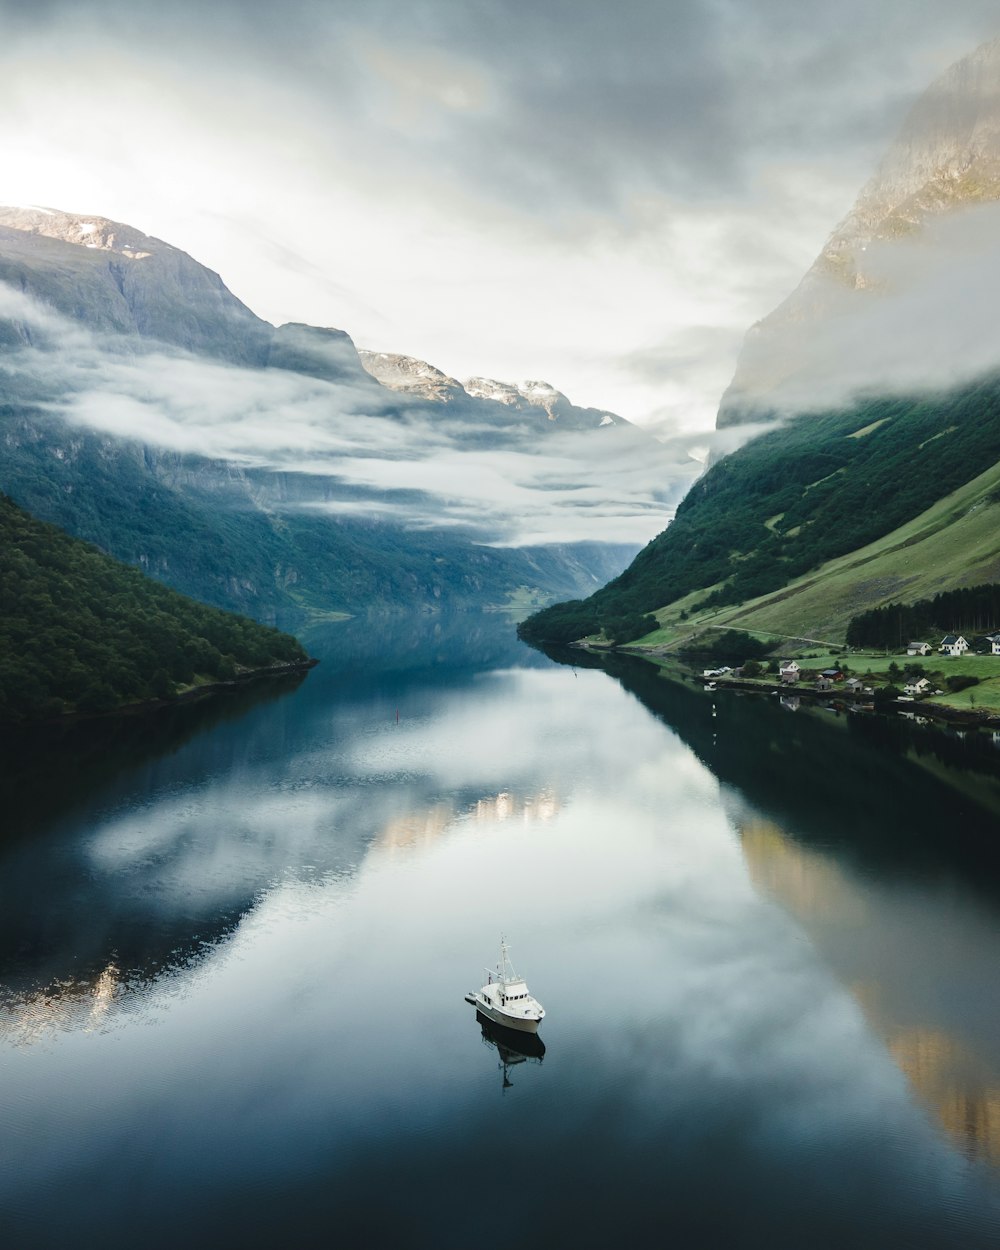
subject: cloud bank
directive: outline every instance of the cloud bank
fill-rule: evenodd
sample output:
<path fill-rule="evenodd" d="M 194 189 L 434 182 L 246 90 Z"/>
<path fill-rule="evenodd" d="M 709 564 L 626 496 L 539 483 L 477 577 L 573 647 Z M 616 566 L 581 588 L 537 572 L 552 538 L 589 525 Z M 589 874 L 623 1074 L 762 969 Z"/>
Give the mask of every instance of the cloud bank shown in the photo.
<path fill-rule="evenodd" d="M 950 216 L 931 220 L 915 235 L 870 243 L 864 251 L 865 288 L 856 291 L 821 273 L 809 275 L 810 296 L 819 312 L 814 320 L 785 319 L 768 332 L 748 339 L 746 354 L 749 379 L 764 382 L 759 394 L 764 407 L 793 414 L 849 404 L 870 395 L 908 394 L 952 389 L 1000 367 L 1000 318 L 996 295 L 1000 280 L 1000 203 L 971 206 Z"/>
<path fill-rule="evenodd" d="M 303 508 L 375 518 L 424 529 L 459 528 L 489 545 L 514 546 L 589 541 L 641 545 L 661 530 L 701 466 L 683 439 L 666 446 L 627 426 L 582 432 L 549 430 L 543 418 L 518 417 L 490 404 L 437 406 L 388 391 L 329 382 L 285 370 L 240 368 L 163 347 L 139 350 L 137 340 L 89 333 L 0 283 L 0 313 L 26 326 L 33 344 L 0 357 L 10 391 L 77 426 L 179 454 L 226 462 L 260 474 L 268 508 Z M 281 486 L 267 487 L 267 474 L 281 474 Z"/>

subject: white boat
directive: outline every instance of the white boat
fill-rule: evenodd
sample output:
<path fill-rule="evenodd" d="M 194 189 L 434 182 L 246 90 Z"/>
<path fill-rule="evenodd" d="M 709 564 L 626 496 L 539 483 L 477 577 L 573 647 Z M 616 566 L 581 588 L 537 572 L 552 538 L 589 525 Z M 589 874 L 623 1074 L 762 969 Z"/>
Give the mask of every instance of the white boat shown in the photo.
<path fill-rule="evenodd" d="M 507 1028 L 530 1033 L 536 1032 L 545 1014 L 543 1007 L 530 993 L 524 980 L 515 973 L 510 961 L 505 940 L 501 938 L 501 951 L 500 960 L 495 971 L 487 969 L 489 981 L 479 990 L 466 996 L 466 1000 L 472 1004 L 488 1019 Z"/>

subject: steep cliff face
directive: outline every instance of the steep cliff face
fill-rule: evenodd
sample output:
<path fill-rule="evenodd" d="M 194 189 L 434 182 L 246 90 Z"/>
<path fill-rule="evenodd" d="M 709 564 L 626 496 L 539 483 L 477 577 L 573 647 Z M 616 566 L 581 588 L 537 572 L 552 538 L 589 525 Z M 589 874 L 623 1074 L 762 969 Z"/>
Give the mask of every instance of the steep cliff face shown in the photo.
<path fill-rule="evenodd" d="M 363 366 L 353 340 L 346 332 L 338 329 L 316 327 L 301 323 L 287 323 L 272 331 L 266 362 L 268 367 L 301 373 L 332 383 L 343 383 L 377 392 L 379 388 L 375 380 Z"/>
<path fill-rule="evenodd" d="M 852 350 L 852 322 L 859 336 L 867 333 L 858 314 L 893 291 L 900 265 L 892 260 L 908 248 L 906 263 L 930 264 L 927 253 L 940 246 L 940 233 L 933 237 L 935 224 L 970 208 L 1000 201 L 1000 38 L 984 45 L 948 69 L 916 103 L 873 178 L 863 189 L 849 213 L 835 229 L 798 287 L 771 313 L 748 331 L 733 380 L 720 405 L 719 427 L 761 419 L 776 410 L 799 407 L 808 397 L 811 383 L 819 384 Z"/>

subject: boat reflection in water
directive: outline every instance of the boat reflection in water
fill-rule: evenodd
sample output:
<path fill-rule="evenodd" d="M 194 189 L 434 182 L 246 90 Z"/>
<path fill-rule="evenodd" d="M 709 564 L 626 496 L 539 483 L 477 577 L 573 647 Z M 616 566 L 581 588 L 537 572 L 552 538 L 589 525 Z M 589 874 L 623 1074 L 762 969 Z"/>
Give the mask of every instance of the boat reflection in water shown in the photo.
<path fill-rule="evenodd" d="M 477 1009 L 476 1019 L 481 1027 L 482 1039 L 485 1045 L 495 1048 L 500 1058 L 498 1066 L 502 1071 L 502 1090 L 506 1091 L 513 1083 L 510 1079 L 510 1070 L 517 1065 L 527 1062 L 541 1064 L 545 1054 L 545 1045 L 537 1034 L 510 1029 L 495 1023 Z"/>

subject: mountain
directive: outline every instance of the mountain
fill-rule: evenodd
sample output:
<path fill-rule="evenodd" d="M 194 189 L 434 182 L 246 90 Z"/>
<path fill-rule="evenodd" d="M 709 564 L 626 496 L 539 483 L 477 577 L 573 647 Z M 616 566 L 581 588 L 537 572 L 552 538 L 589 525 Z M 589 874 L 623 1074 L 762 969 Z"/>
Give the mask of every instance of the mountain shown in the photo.
<path fill-rule="evenodd" d="M 387 386 L 371 375 L 345 331 L 296 323 L 275 327 L 255 316 L 212 272 L 178 249 L 119 222 L 47 208 L 0 208 L 0 488 L 35 514 L 203 601 L 292 626 L 310 616 L 375 608 L 533 605 L 569 594 L 588 593 L 625 566 L 640 544 L 612 534 L 579 489 L 603 472 L 643 473 L 659 498 L 649 438 L 633 448 L 628 423 L 576 408 L 550 388 L 523 409 L 472 394 L 424 365 L 423 389 L 402 384 L 415 363 L 398 356 Z M 540 433 L 564 427 L 558 482 L 536 456 Z M 491 499 L 478 498 L 478 474 L 490 474 Z M 455 392 L 446 427 L 438 418 L 452 384 Z M 526 480 L 503 482 L 503 475 L 520 470 Z M 526 516 L 539 537 L 523 532 Z"/>
<path fill-rule="evenodd" d="M 318 502 L 337 489 L 323 478 L 253 469 L 156 448 L 133 439 L 109 438 L 29 406 L 3 405 L 0 409 L 3 436 L 0 487 L 32 512 L 197 599 L 295 630 L 309 617 L 409 607 L 536 605 L 548 599 L 595 588 L 629 561 L 635 547 L 611 543 L 567 543 L 518 548 L 494 547 L 447 530 L 413 529 L 323 511 Z"/>
<path fill-rule="evenodd" d="M 391 390 L 411 395 L 437 403 L 453 403 L 466 400 L 470 397 L 458 381 L 446 375 L 434 366 L 415 358 L 395 353 L 377 352 L 362 350 L 359 355 L 363 367 L 381 384 Z"/>
<path fill-rule="evenodd" d="M 883 301 L 902 296 L 924 321 L 948 310 L 961 317 L 961 292 L 947 285 L 948 272 L 961 260 L 963 235 L 977 227 L 975 209 L 1000 202 L 1000 41 L 985 44 L 947 70 L 917 101 L 877 170 L 832 234 L 799 285 L 775 310 L 748 330 L 734 377 L 720 404 L 719 427 L 755 421 L 815 404 L 817 392 L 851 376 L 853 354 L 868 357 L 873 322 Z M 915 328 L 895 312 L 877 323 L 877 350 L 883 359 L 873 363 L 874 377 L 859 379 L 870 392 L 878 381 L 878 366 L 894 356 L 893 333 L 912 337 Z M 996 235 L 996 223 L 992 214 L 983 225 Z M 944 269 L 944 286 L 931 285 Z"/>
<path fill-rule="evenodd" d="M 349 336 L 342 331 L 291 323 L 277 328 L 259 318 L 230 292 L 219 276 L 180 250 L 124 224 L 101 217 L 62 212 L 53 209 L 0 207 L 0 281 L 88 329 L 168 345 L 237 365 L 291 370 L 332 381 L 348 381 L 361 386 L 372 385 Z M 0 345 L 16 346 L 37 344 L 39 331 L 9 312 L 0 322 Z"/>
<path fill-rule="evenodd" d="M 0 724 L 73 711 L 106 712 L 119 705 L 152 699 L 170 700 L 182 687 L 234 679 L 240 671 L 307 663 L 306 653 L 294 638 L 257 623 L 194 602 L 132 568 L 34 518 L 0 494 Z"/>
<path fill-rule="evenodd" d="M 434 402 L 454 405 L 473 400 L 472 407 L 483 408 L 477 401 L 500 406 L 511 415 L 525 416 L 536 421 L 539 429 L 582 430 L 631 425 L 625 419 L 607 411 L 576 406 L 563 394 L 546 382 L 532 381 L 515 384 L 478 377 L 459 382 L 423 360 L 393 353 L 379 353 L 363 350 L 358 354 L 365 369 L 383 385 L 393 390 L 420 397 Z"/>
<path fill-rule="evenodd" d="M 720 425 L 786 412 L 783 420 L 715 464 L 690 488 L 670 526 L 643 549 L 625 572 L 589 598 L 544 609 L 521 625 L 523 637 L 560 642 L 602 632 L 615 640 L 677 645 L 704 631 L 734 628 L 841 643 L 852 615 L 895 601 L 908 603 L 945 591 L 1000 580 L 1000 350 L 991 320 L 985 318 L 986 367 L 952 385 L 868 387 L 842 403 L 822 404 L 826 384 L 816 364 L 826 355 L 850 368 L 849 337 L 873 330 L 866 310 L 877 305 L 885 332 L 866 349 L 877 356 L 913 334 L 912 305 L 871 280 L 871 248 L 927 232 L 930 252 L 942 244 L 931 218 L 951 215 L 964 231 L 973 201 L 1000 197 L 1000 45 L 998 40 L 958 64 L 925 94 L 876 175 L 794 295 L 749 336 L 740 367 L 720 413 Z M 965 269 L 947 267 L 943 317 L 960 320 L 982 266 L 976 253 Z M 796 385 L 815 401 L 803 409 L 784 410 Z M 920 365 L 921 347 L 913 343 L 908 352 Z"/>
<path fill-rule="evenodd" d="M 123 224 L 99 217 L 59 212 L 50 208 L 0 208 L 0 280 L 90 329 L 140 337 L 211 355 L 237 364 L 260 365 L 266 362 L 273 330 L 230 293 L 219 277 L 179 250 Z M 23 321 L 7 317 L 4 324 L 8 343 L 32 343 L 32 333 Z"/>

